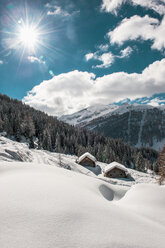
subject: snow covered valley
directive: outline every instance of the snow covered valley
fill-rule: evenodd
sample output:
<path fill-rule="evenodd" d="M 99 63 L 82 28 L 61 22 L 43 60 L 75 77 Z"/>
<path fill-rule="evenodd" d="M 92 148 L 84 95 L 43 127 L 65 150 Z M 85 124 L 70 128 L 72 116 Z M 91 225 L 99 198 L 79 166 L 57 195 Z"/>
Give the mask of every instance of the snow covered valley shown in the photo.
<path fill-rule="evenodd" d="M 103 178 L 100 170 L 106 165 L 100 162 L 95 169 L 89 169 L 75 163 L 76 157 L 53 153 L 41 150 L 30 150 L 25 143 L 19 143 L 0 136 L 0 195 L 1 199 L 0 204 L 0 247 L 5 248 L 67 248 L 107 248 L 111 247 L 116 248 L 164 248 L 165 244 L 165 217 L 164 213 L 165 205 L 165 186 L 161 186 L 157 185 L 156 176 L 139 172 L 132 170 L 128 170 L 135 181 L 126 181 L 114 179 Z M 59 164 L 59 155 L 61 159 L 64 168 L 61 168 Z"/>

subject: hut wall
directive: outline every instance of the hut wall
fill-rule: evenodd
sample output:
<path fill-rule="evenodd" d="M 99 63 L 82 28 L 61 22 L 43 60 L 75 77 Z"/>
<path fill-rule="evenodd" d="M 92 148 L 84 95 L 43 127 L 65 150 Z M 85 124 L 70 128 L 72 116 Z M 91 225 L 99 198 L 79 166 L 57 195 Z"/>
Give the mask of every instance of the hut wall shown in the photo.
<path fill-rule="evenodd" d="M 126 178 L 127 177 L 125 172 L 124 171 L 117 168 L 115 168 L 110 171 L 106 173 L 105 174 L 106 177 L 117 178 Z"/>
<path fill-rule="evenodd" d="M 87 157 L 83 159 L 80 163 L 81 165 L 86 166 L 90 166 L 95 167 L 95 162 L 93 161 Z"/>

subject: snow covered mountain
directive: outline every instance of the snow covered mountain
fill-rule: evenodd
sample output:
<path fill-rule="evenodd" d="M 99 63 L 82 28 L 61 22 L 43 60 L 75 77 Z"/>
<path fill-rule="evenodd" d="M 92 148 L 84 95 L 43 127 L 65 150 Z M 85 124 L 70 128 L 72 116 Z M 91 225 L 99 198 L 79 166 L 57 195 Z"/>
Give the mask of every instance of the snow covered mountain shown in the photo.
<path fill-rule="evenodd" d="M 155 107 L 150 105 L 138 104 L 129 104 L 125 103 L 121 105 L 107 105 L 95 106 L 87 108 L 71 115 L 66 116 L 62 116 L 60 119 L 68 123 L 74 125 L 78 125 L 90 129 L 99 131 L 100 133 L 104 133 L 106 136 L 114 138 L 120 138 L 124 140 L 124 142 L 129 143 L 134 146 L 140 147 L 141 146 L 148 146 L 158 150 L 162 147 L 165 142 L 165 105 Z"/>
<path fill-rule="evenodd" d="M 65 122 L 71 125 L 74 125 L 85 126 L 92 121 L 98 118 L 105 118 L 114 115 L 121 115 L 129 111 L 135 110 L 139 111 L 143 111 L 147 109 L 153 109 L 154 107 L 149 105 L 131 104 L 124 103 L 121 105 L 99 105 L 91 106 L 70 115 L 64 115 L 59 118 L 60 120 Z"/>
<path fill-rule="evenodd" d="M 79 111 L 70 115 L 64 115 L 59 118 L 60 120 L 65 122 L 71 125 L 79 125 L 83 126 L 90 122 L 91 121 L 97 118 L 105 116 L 110 115 L 120 107 L 116 105 L 95 105 L 97 106 L 92 106 Z"/>

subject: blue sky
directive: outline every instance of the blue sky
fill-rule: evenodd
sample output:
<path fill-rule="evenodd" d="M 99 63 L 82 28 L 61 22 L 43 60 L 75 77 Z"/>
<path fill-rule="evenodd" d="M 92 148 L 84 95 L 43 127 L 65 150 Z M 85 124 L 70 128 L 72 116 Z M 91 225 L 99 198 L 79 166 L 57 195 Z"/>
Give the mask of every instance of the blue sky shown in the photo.
<path fill-rule="evenodd" d="M 22 0 L 0 0 L 0 7 L 0 92 L 8 95 L 11 97 L 21 99 L 35 108 L 40 109 L 50 114 L 58 115 L 71 113 L 93 104 L 106 104 L 124 99 L 128 97 L 132 99 L 139 97 L 150 96 L 155 93 L 165 92 L 164 80 L 165 76 L 165 62 L 164 58 L 165 46 L 165 0 L 150 0 L 146 1 L 138 0 L 60 0 L 53 1 L 45 0 L 26 1 Z M 28 24 L 31 28 L 35 27 L 38 36 L 33 48 L 27 46 L 26 40 L 20 40 L 20 30 L 26 22 L 29 20 Z"/>

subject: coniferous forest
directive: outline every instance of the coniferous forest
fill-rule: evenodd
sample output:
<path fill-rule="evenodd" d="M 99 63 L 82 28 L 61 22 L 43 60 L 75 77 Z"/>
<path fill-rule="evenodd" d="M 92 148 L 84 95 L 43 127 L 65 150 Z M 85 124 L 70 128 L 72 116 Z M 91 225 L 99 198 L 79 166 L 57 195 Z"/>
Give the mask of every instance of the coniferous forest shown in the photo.
<path fill-rule="evenodd" d="M 20 101 L 12 99 L 5 95 L 0 94 L 0 132 L 6 132 L 8 137 L 12 138 L 19 142 L 25 137 L 28 143 L 30 148 L 43 149 L 54 152 L 58 152 L 66 154 L 80 155 L 87 151 L 94 155 L 100 161 L 108 163 L 114 161 L 114 160 L 122 163 L 128 167 L 143 171 L 144 171 L 148 168 L 157 172 L 157 162 L 158 154 L 155 150 L 148 148 L 136 148 L 124 143 L 121 139 L 117 139 L 107 138 L 103 135 L 84 129 L 71 126 L 59 120 L 55 117 L 50 116 L 40 111 L 34 109 L 24 104 Z"/>

